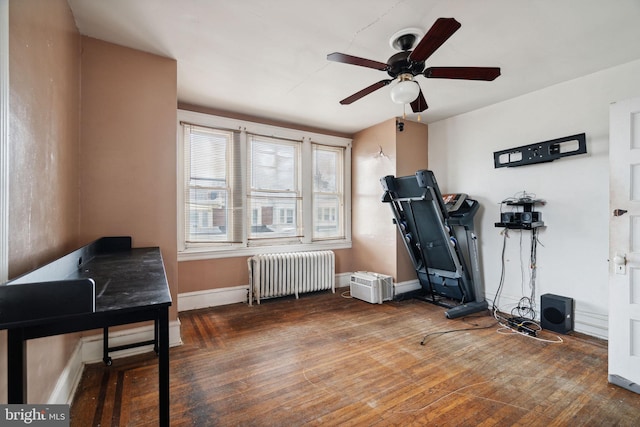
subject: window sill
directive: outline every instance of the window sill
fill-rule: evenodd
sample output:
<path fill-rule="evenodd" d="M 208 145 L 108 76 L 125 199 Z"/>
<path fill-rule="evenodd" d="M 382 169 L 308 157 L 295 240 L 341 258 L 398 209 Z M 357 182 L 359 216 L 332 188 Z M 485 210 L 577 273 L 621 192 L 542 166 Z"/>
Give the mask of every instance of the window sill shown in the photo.
<path fill-rule="evenodd" d="M 184 250 L 178 252 L 178 262 L 200 260 L 237 257 L 242 257 L 265 253 L 274 253 L 295 252 L 321 250 L 351 249 L 353 243 L 349 240 L 342 240 L 340 241 L 326 241 L 304 244 L 287 245 L 277 246 L 252 247 L 215 249 L 207 248 L 193 248 Z"/>

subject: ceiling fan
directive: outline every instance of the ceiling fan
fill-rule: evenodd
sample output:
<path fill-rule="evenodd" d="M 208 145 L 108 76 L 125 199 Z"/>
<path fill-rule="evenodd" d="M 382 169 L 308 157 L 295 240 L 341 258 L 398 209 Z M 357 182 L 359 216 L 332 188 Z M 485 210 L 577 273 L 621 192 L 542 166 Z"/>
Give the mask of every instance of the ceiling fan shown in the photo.
<path fill-rule="evenodd" d="M 413 79 L 418 75 L 423 75 L 427 78 L 436 78 L 492 81 L 500 75 L 500 68 L 496 67 L 429 67 L 425 69 L 425 61 L 450 37 L 461 27 L 460 23 L 453 18 L 439 18 L 413 49 L 414 43 L 420 35 L 419 30 L 413 29 L 401 30 L 392 37 L 391 42 L 392 46 L 401 52 L 392 55 L 385 63 L 336 52 L 327 55 L 327 59 L 331 61 L 371 68 L 387 72 L 391 78 L 382 80 L 367 87 L 340 101 L 342 105 L 350 104 L 398 79 L 398 83 L 392 88 L 391 97 L 394 102 L 401 104 L 410 103 L 413 112 L 418 113 L 427 109 L 428 105 L 418 83 Z"/>

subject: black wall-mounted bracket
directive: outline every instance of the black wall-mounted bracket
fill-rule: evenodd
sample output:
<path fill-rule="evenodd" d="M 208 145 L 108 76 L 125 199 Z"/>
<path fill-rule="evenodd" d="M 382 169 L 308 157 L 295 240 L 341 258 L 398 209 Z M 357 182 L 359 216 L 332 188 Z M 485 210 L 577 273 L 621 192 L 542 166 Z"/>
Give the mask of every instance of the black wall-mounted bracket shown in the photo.
<path fill-rule="evenodd" d="M 550 162 L 559 158 L 574 155 L 587 153 L 586 144 L 586 135 L 584 133 L 574 135 L 519 147 L 494 152 L 494 162 L 495 168 L 521 166 L 539 163 Z"/>

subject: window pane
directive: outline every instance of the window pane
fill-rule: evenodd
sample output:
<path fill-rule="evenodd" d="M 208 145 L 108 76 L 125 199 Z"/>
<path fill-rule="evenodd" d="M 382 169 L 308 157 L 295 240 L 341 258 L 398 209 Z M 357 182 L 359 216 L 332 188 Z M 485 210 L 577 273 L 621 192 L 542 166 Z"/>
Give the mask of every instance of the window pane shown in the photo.
<path fill-rule="evenodd" d="M 314 237 L 319 238 L 323 238 L 340 236 L 343 234 L 341 228 L 340 222 L 337 213 L 340 209 L 340 199 L 338 196 L 316 195 L 314 198 L 314 206 L 317 214 L 314 216 L 318 219 L 314 223 Z"/>
<path fill-rule="evenodd" d="M 320 149 L 316 149 L 312 151 L 314 155 L 313 161 L 314 167 L 314 191 L 318 192 L 337 192 L 337 176 L 338 158 L 339 152 L 333 150 L 331 151 Z"/>
<path fill-rule="evenodd" d="M 250 238 L 265 238 L 288 237 L 294 237 L 299 235 L 297 227 L 298 221 L 296 213 L 299 211 L 299 199 L 295 197 L 252 197 L 250 200 L 250 209 L 254 214 L 250 234 Z"/>
<path fill-rule="evenodd" d="M 214 191 L 209 189 L 193 188 L 189 190 L 188 217 L 188 233 L 187 240 L 193 242 L 220 241 L 225 241 L 229 240 L 227 234 L 228 230 L 227 223 L 227 191 Z"/>
<path fill-rule="evenodd" d="M 229 133 L 220 133 L 200 131 L 192 131 L 190 135 L 190 160 L 191 158 L 190 171 L 191 185 L 201 185 L 222 187 L 226 186 L 227 154 L 227 148 L 229 141 Z"/>
<path fill-rule="evenodd" d="M 251 174 L 251 189 L 294 191 L 297 189 L 296 180 L 296 146 L 289 144 L 277 143 L 258 139 L 254 135 L 251 145 L 251 163 L 252 167 Z"/>

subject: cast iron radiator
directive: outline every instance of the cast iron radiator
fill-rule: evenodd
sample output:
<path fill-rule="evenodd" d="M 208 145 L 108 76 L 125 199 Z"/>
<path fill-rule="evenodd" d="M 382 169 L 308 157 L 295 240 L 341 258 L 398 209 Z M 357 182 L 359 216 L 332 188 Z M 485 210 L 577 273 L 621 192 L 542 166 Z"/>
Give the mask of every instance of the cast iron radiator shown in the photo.
<path fill-rule="evenodd" d="M 255 300 L 259 304 L 261 299 L 292 295 L 298 296 L 302 293 L 331 289 L 335 293 L 335 257 L 333 251 L 318 251 L 272 254 L 261 254 L 248 258 L 249 278 L 249 306 Z"/>

